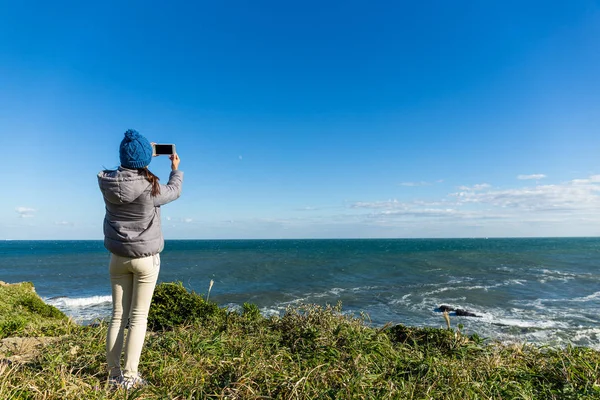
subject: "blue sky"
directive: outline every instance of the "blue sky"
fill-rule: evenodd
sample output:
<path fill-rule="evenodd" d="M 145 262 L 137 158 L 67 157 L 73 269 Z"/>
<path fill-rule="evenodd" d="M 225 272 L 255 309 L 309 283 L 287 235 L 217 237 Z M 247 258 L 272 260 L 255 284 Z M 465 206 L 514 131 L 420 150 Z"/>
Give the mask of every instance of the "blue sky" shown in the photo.
<path fill-rule="evenodd" d="M 600 5 L 599 1 L 408 2 L 324 1 L 134 2 L 0 2 L 0 133 L 4 166 L 0 171 L 3 188 L 0 198 L 0 239 L 101 239 L 104 208 L 95 177 L 100 169 L 118 166 L 118 145 L 126 128 L 134 128 L 154 142 L 176 143 L 185 175 L 183 197 L 162 209 L 166 238 L 347 238 L 398 237 L 593 236 L 600 235 Z M 169 160 L 155 157 L 150 167 L 165 183 L 168 177 Z"/>

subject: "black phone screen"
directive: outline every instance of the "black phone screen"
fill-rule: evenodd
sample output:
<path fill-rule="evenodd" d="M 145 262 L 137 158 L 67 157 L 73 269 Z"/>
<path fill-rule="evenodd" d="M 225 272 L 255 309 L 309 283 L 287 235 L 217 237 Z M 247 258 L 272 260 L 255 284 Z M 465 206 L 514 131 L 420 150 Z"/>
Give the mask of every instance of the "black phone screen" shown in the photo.
<path fill-rule="evenodd" d="M 169 144 L 155 144 L 155 154 L 158 155 L 169 155 L 173 154 L 173 145 Z"/>

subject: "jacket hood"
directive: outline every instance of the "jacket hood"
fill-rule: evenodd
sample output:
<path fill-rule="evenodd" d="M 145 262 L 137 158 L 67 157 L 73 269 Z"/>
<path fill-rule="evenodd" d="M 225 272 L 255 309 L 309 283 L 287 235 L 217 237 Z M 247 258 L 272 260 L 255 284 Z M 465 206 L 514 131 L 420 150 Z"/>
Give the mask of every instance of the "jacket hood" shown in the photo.
<path fill-rule="evenodd" d="M 107 170 L 103 171 L 98 174 L 98 182 L 102 193 L 106 200 L 112 203 L 117 204 L 130 203 L 139 197 L 143 192 L 149 188 L 150 184 L 146 178 L 140 175 L 137 170 L 133 170 L 120 167 L 116 170 Z"/>

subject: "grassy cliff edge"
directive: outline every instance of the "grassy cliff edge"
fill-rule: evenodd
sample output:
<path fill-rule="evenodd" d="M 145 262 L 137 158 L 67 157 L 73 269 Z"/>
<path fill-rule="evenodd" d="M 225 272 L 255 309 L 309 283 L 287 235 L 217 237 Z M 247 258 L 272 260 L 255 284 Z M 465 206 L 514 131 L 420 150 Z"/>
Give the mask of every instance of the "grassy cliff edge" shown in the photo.
<path fill-rule="evenodd" d="M 0 353 L 0 399 L 206 399 L 536 399 L 600 399 L 600 352 L 587 348 L 553 348 L 529 345 L 507 345 L 485 342 L 475 335 L 470 336 L 448 329 L 418 328 L 403 326 L 372 327 L 363 319 L 342 314 L 341 306 L 302 305 L 289 309 L 280 317 L 263 317 L 255 305 L 246 303 L 239 312 L 221 308 L 198 294 L 187 291 L 180 283 L 164 283 L 157 286 L 149 317 L 150 328 L 139 369 L 151 385 L 135 392 L 110 391 L 106 385 L 104 344 L 107 326 L 76 326 L 57 310 L 41 306 L 31 284 L 0 285 L 0 325 L 5 336 L 56 336 L 55 340 L 25 362 L 10 362 Z"/>
<path fill-rule="evenodd" d="M 36 293 L 32 282 L 25 282 L 14 284 L 10 284 L 0 281 L 0 339 L 13 336 L 56 336 L 67 332 L 70 323 L 66 315 L 56 308 L 45 303 Z"/>

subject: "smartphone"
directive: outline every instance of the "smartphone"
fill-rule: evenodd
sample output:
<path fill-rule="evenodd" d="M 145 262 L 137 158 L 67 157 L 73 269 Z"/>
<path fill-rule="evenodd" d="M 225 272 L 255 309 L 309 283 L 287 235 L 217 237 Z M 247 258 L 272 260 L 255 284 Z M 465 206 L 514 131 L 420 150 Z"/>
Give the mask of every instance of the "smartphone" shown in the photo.
<path fill-rule="evenodd" d="M 173 144 L 153 144 L 153 155 L 157 156 L 160 155 L 170 155 L 175 154 L 175 145 Z"/>

